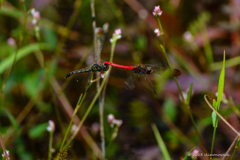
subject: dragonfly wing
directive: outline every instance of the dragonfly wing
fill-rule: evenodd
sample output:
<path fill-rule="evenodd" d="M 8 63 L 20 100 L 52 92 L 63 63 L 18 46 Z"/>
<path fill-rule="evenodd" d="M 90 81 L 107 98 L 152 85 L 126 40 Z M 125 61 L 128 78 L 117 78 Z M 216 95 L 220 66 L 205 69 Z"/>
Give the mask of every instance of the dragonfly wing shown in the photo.
<path fill-rule="evenodd" d="M 141 75 L 145 77 L 143 78 L 148 82 L 144 83 L 145 85 L 145 86 L 154 91 L 155 94 L 157 94 L 153 85 L 146 74 Z"/>
<path fill-rule="evenodd" d="M 135 73 L 134 76 L 135 79 L 141 79 L 142 82 L 140 83 L 142 83 L 148 88 L 154 92 L 156 95 L 156 93 L 155 89 L 153 85 L 149 79 L 147 75 L 148 74 L 141 74 Z M 143 70 L 142 72 L 144 72 Z"/>
<path fill-rule="evenodd" d="M 134 81 L 133 73 L 124 83 L 124 88 L 129 89 L 127 90 L 131 90 L 135 88 Z"/>
<path fill-rule="evenodd" d="M 92 72 L 91 70 L 88 75 L 87 81 L 85 86 L 85 90 L 88 94 L 89 89 L 90 91 L 91 86 Z"/>
<path fill-rule="evenodd" d="M 95 62 L 98 63 L 100 58 L 101 53 L 105 38 L 105 35 L 103 34 L 103 30 L 101 34 L 97 34 L 97 51 L 95 51 L 96 55 L 95 56 Z"/>
<path fill-rule="evenodd" d="M 165 65 L 161 64 L 158 64 L 154 65 L 145 65 L 148 66 L 152 67 L 153 71 L 153 73 L 151 75 L 158 77 L 163 77 L 167 78 L 175 76 L 177 76 L 181 75 L 181 72 L 179 70 L 173 69 L 170 68 Z"/>

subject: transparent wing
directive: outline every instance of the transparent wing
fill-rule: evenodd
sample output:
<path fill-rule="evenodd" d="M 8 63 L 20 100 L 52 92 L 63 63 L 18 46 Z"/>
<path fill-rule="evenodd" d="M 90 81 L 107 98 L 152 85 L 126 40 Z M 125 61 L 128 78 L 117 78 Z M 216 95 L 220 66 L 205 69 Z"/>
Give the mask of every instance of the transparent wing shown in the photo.
<path fill-rule="evenodd" d="M 168 67 L 164 64 L 155 64 L 153 65 L 147 64 L 144 66 L 148 66 L 152 67 L 153 71 L 151 75 L 156 76 L 170 77 L 174 77 L 174 76 L 176 77 L 181 75 L 181 72 L 179 70 L 170 68 Z"/>
<path fill-rule="evenodd" d="M 90 91 L 91 86 L 92 82 L 91 84 L 92 75 L 92 71 L 90 71 L 88 75 L 87 81 L 85 86 L 85 90 L 88 94 L 89 89 Z"/>
<path fill-rule="evenodd" d="M 134 73 L 133 76 L 135 80 L 139 80 L 141 83 L 142 84 L 146 87 L 151 90 L 156 94 L 155 88 L 154 87 L 152 83 L 149 79 L 147 74 L 140 74 Z"/>
<path fill-rule="evenodd" d="M 95 33 L 96 35 L 97 40 L 97 44 L 95 45 L 97 45 L 97 49 L 95 55 L 95 62 L 98 63 L 100 58 L 101 53 L 105 38 L 104 34 L 102 29 L 98 28 L 99 31 L 101 30 L 101 34 L 100 31 L 99 33 Z"/>
<path fill-rule="evenodd" d="M 124 88 L 129 89 L 127 90 L 131 90 L 135 88 L 134 81 L 133 73 L 124 83 Z"/>

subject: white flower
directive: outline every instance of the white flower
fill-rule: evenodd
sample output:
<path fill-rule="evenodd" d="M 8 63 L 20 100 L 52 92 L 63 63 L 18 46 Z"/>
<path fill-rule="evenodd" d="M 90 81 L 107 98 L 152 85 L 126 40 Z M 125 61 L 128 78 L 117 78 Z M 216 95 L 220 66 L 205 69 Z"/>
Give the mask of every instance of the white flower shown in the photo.
<path fill-rule="evenodd" d="M 107 119 L 109 124 L 112 124 L 115 119 L 115 118 L 113 114 L 109 114 L 107 117 Z"/>
<path fill-rule="evenodd" d="M 162 35 L 161 31 L 159 29 L 155 29 L 154 32 L 158 38 L 160 35 Z"/>
<path fill-rule="evenodd" d="M 73 123 L 71 130 L 72 133 L 74 133 L 77 128 L 78 127 L 74 124 Z"/>
<path fill-rule="evenodd" d="M 189 31 L 186 31 L 183 36 L 183 38 L 186 42 L 190 42 L 194 40 L 193 36 L 192 35 Z"/>
<path fill-rule="evenodd" d="M 6 150 L 6 155 L 5 152 L 3 152 L 2 157 L 6 159 L 8 157 L 9 160 L 10 158 L 9 157 L 10 155 L 8 150 Z"/>
<path fill-rule="evenodd" d="M 152 13 L 154 16 L 159 16 L 163 13 L 162 12 L 159 5 L 157 7 L 156 5 Z"/>
<path fill-rule="evenodd" d="M 47 131 L 52 132 L 56 131 L 55 130 L 55 125 L 54 121 L 50 120 L 49 119 L 49 124 L 47 128 Z"/>
<path fill-rule="evenodd" d="M 191 157 L 192 159 L 196 159 L 198 156 L 199 150 L 195 149 L 191 152 Z"/>
<path fill-rule="evenodd" d="M 36 25 L 39 21 L 41 17 L 39 12 L 34 9 L 36 8 L 32 8 L 31 10 L 32 18 L 33 16 L 32 23 L 34 25 Z"/>
<path fill-rule="evenodd" d="M 10 39 L 9 37 L 7 41 L 8 45 L 12 46 L 16 46 L 16 42 L 14 38 L 10 37 Z"/>
<path fill-rule="evenodd" d="M 113 43 L 113 41 L 116 41 L 122 37 L 121 34 L 122 32 L 120 28 L 119 29 L 115 29 L 115 30 L 111 39 L 110 40 L 111 43 Z"/>

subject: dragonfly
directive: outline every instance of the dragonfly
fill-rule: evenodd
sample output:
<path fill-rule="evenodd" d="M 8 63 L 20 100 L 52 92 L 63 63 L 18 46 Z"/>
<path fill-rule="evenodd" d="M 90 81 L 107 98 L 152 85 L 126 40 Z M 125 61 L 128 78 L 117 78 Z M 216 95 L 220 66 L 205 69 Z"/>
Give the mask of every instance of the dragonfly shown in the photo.
<path fill-rule="evenodd" d="M 147 80 L 150 87 L 154 92 L 156 95 L 156 93 L 155 89 L 153 85 L 150 81 L 146 74 L 150 74 L 154 73 L 158 75 L 162 72 L 167 70 L 170 71 L 171 75 L 171 76 L 176 77 L 180 76 L 182 72 L 177 69 L 170 69 L 166 67 L 162 64 L 154 65 L 148 65 L 150 64 L 145 65 L 141 64 L 134 66 L 126 66 L 113 63 L 109 62 L 104 62 L 105 65 L 111 65 L 111 66 L 125 69 L 133 71 L 131 76 L 128 80 L 124 82 L 127 87 L 131 89 L 135 88 L 134 87 L 134 81 L 133 83 L 134 78 L 134 74 L 141 75 L 143 75 L 146 80 Z"/>
<path fill-rule="evenodd" d="M 106 71 L 109 69 L 109 65 L 108 64 L 98 63 L 94 63 L 94 64 L 85 68 L 78 70 L 69 72 L 66 76 L 65 78 L 67 78 L 74 74 L 83 73 L 84 73 L 88 72 L 88 76 L 86 85 L 85 88 L 87 92 L 90 88 L 91 84 L 91 77 L 93 72 L 97 72 Z"/>
<path fill-rule="evenodd" d="M 99 61 L 102 48 L 103 44 L 105 31 L 100 28 L 97 28 L 96 32 L 97 38 L 97 47 L 95 59 L 95 63 L 90 66 L 87 67 L 82 69 L 69 72 L 65 77 L 66 78 L 70 77 L 71 75 L 80 73 L 84 73 L 88 72 L 88 76 L 86 86 L 85 84 L 85 89 L 87 93 L 90 90 L 91 84 L 92 73 L 95 72 L 107 71 L 109 69 L 109 65 L 108 64 L 104 64 L 100 62 Z M 104 59 L 103 61 L 105 61 Z"/>

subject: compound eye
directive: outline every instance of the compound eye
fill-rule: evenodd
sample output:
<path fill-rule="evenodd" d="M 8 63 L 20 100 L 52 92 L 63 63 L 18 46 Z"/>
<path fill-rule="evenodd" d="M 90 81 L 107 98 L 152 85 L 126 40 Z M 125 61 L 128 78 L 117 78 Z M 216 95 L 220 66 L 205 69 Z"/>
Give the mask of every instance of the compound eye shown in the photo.
<path fill-rule="evenodd" d="M 109 66 L 108 64 L 104 64 L 103 69 L 104 70 L 108 70 Z"/>
<path fill-rule="evenodd" d="M 151 67 L 147 67 L 147 73 L 150 74 L 154 71 L 153 70 Z"/>

